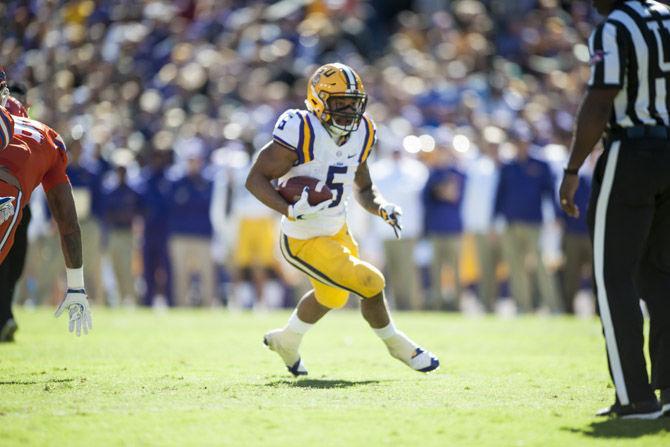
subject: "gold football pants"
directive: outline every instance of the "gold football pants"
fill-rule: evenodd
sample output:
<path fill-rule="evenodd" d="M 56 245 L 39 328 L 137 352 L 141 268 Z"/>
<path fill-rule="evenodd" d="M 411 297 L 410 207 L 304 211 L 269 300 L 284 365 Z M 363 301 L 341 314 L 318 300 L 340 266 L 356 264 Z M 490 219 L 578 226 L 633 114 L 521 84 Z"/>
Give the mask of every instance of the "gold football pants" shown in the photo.
<path fill-rule="evenodd" d="M 282 253 L 289 263 L 309 276 L 310 281 L 314 289 L 316 300 L 321 304 L 329 308 L 339 308 L 345 305 L 350 292 L 356 294 L 363 298 L 373 298 L 383 291 L 385 284 L 383 274 L 374 266 L 358 258 L 358 247 L 345 224 L 338 233 L 332 236 L 322 236 L 309 239 L 297 239 L 281 234 L 280 244 Z"/>

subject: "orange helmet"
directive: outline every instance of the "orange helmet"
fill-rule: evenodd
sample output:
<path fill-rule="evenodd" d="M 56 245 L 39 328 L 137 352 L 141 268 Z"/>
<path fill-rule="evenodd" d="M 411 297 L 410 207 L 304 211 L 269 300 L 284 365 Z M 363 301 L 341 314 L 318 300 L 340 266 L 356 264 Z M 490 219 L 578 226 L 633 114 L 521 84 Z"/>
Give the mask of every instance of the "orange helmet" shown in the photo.
<path fill-rule="evenodd" d="M 359 75 L 349 66 L 339 63 L 329 63 L 318 68 L 309 81 L 307 88 L 307 98 L 305 102 L 307 109 L 316 115 L 320 121 L 330 129 L 340 133 L 348 133 L 358 129 L 367 103 L 367 95 Z M 342 102 L 339 106 L 335 104 L 339 98 L 352 100 Z"/>

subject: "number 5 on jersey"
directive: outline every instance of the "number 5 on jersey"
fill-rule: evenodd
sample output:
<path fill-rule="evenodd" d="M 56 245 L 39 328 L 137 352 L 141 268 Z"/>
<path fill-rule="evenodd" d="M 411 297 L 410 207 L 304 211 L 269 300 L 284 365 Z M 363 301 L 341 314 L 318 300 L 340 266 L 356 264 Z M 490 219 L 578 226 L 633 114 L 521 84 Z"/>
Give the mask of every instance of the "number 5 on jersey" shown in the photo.
<path fill-rule="evenodd" d="M 342 181 L 337 181 L 341 178 L 338 176 L 345 176 L 349 167 L 343 166 L 330 166 L 327 175 L 326 184 L 336 196 L 334 198 L 332 204 L 328 207 L 331 208 L 336 207 L 340 202 L 342 198 L 344 190 L 344 186 Z"/>

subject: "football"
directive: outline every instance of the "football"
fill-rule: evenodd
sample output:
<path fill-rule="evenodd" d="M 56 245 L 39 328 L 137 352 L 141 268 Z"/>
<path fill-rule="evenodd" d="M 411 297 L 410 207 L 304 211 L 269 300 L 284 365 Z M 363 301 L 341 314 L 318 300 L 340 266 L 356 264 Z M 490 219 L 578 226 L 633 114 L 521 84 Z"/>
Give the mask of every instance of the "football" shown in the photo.
<path fill-rule="evenodd" d="M 300 198 L 304 187 L 308 187 L 308 203 L 313 206 L 330 199 L 334 196 L 329 187 L 323 182 L 315 178 L 304 176 L 296 176 L 278 184 L 278 191 L 286 201 L 292 204 L 296 203 Z"/>

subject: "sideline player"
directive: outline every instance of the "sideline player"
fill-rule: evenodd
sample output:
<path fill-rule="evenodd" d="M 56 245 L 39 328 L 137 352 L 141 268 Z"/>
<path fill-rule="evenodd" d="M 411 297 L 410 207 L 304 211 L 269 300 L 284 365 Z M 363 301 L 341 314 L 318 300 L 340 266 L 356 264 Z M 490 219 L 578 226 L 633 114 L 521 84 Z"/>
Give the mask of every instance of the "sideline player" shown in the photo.
<path fill-rule="evenodd" d="M 0 107 L 0 265 L 4 262 L 13 244 L 15 233 L 21 219 L 24 204 L 28 203 L 33 190 L 41 183 L 45 191 L 49 207 L 59 229 L 63 254 L 65 259 L 68 287 L 65 297 L 56 310 L 57 318 L 66 308 L 69 314 L 69 329 L 71 333 L 76 327 L 78 335 L 91 329 L 91 316 L 83 279 L 81 238 L 71 188 L 65 172 L 67 158 L 65 146 L 60 136 L 52 129 L 40 122 L 26 118 L 10 115 L 5 107 Z"/>
<path fill-rule="evenodd" d="M 358 201 L 366 210 L 383 218 L 396 231 L 400 230 L 400 208 L 386 201 L 372 183 L 367 164 L 367 159 L 376 140 L 376 129 L 371 119 L 364 115 L 367 98 L 361 79 L 349 66 L 338 63 L 321 66 L 308 81 L 306 110 L 290 109 L 281 115 L 273 131 L 273 141 L 263 147 L 246 180 L 246 187 L 264 204 L 282 214 L 280 242 L 282 253 L 290 264 L 307 274 L 313 287 L 300 301 L 285 327 L 268 332 L 263 339 L 267 346 L 281 356 L 289 371 L 296 376 L 308 373 L 298 353 L 303 335 L 329 311 L 345 305 L 350 292 L 361 296 L 361 314 L 386 345 L 391 355 L 418 371 L 427 372 L 438 368 L 439 360 L 431 353 L 423 349 L 396 328 L 391 320 L 384 295 L 385 279 L 378 269 L 358 257 L 358 246 L 349 232 L 346 221 L 346 204 L 353 190 Z M 314 206 L 308 204 L 306 188 L 299 201 L 292 205 L 288 204 L 271 185 L 274 179 L 284 180 L 301 175 L 317 178 L 329 186 L 334 195 L 332 199 Z"/>

